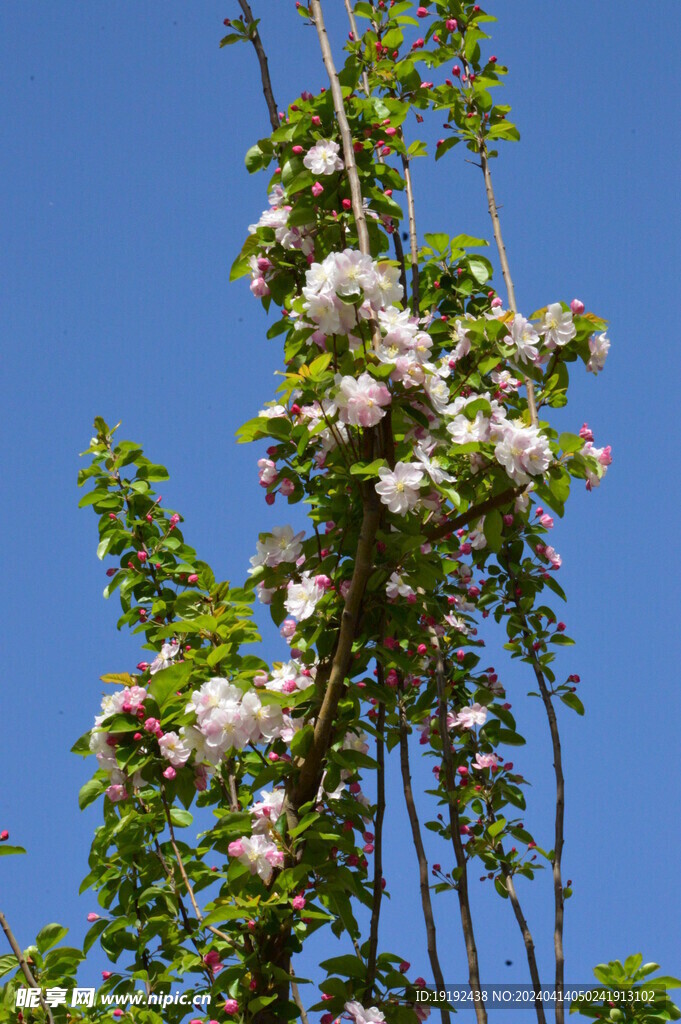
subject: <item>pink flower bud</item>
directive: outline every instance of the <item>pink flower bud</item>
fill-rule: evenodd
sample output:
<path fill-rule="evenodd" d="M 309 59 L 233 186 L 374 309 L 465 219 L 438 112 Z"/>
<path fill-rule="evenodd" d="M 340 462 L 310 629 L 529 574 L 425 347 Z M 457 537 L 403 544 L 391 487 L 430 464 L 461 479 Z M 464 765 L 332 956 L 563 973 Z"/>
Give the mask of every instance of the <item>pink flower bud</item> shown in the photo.
<path fill-rule="evenodd" d="M 139 560 L 139 561 L 143 563 L 147 561 L 147 556 L 148 558 L 146 551 L 142 550 L 137 552 L 137 556 Z"/>
<path fill-rule="evenodd" d="M 311 187 L 312 196 L 317 197 L 323 193 L 324 189 L 320 182 L 316 181 Z"/>
<path fill-rule="evenodd" d="M 305 899 L 302 895 L 298 895 L 292 899 L 292 906 L 294 910 L 301 910 L 305 907 L 306 903 Z"/>
<path fill-rule="evenodd" d="M 100 919 L 100 915 L 94 912 L 91 912 L 87 914 L 86 920 L 90 923 L 94 922 Z"/>
<path fill-rule="evenodd" d="M 106 970 L 101 972 L 101 975 L 103 980 L 107 980 L 113 976 L 112 972 Z"/>
<path fill-rule="evenodd" d="M 191 584 L 196 583 L 198 579 L 198 574 L 194 573 L 190 574 L 187 578 L 187 582 Z"/>
<path fill-rule="evenodd" d="M 174 767 L 168 766 L 162 773 L 167 780 L 171 781 L 175 778 L 177 773 Z"/>
<path fill-rule="evenodd" d="M 224 1008 L 225 1013 L 231 1016 L 235 1015 L 239 1010 L 239 1004 L 237 1000 L 231 998 L 225 1001 Z"/>
<path fill-rule="evenodd" d="M 581 315 L 585 312 L 585 307 L 583 302 L 575 298 L 571 301 L 570 306 L 573 315 Z"/>
<path fill-rule="evenodd" d="M 407 961 L 402 961 L 399 965 L 399 971 L 402 973 L 406 973 L 410 968 L 411 964 Z"/>
<path fill-rule="evenodd" d="M 456 19 L 446 19 L 445 26 L 448 32 L 454 32 L 457 30 L 458 24 Z"/>
<path fill-rule="evenodd" d="M 156 719 L 151 717 L 146 719 L 144 723 L 144 730 L 155 734 L 160 727 L 160 722 Z"/>

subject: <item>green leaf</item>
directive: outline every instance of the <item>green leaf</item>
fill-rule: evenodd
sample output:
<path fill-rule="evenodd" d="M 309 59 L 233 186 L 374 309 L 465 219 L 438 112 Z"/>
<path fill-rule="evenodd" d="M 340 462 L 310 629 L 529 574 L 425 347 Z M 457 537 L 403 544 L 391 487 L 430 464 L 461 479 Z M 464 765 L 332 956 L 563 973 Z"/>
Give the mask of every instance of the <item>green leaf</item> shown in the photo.
<path fill-rule="evenodd" d="M 104 780 L 95 778 L 90 780 L 83 785 L 79 791 L 78 800 L 81 811 L 96 800 L 104 791 L 107 788 Z"/>
<path fill-rule="evenodd" d="M 43 927 L 36 937 L 36 943 L 39 950 L 43 953 L 58 943 L 68 932 L 69 929 L 57 923 L 52 923 Z"/>
<path fill-rule="evenodd" d="M 320 967 L 328 972 L 329 974 L 334 973 L 350 978 L 363 979 L 366 975 L 366 967 L 362 960 L 355 956 L 347 955 L 332 958 L 320 963 Z"/>
<path fill-rule="evenodd" d="M 490 837 L 495 838 L 498 834 L 502 832 L 506 826 L 506 820 L 504 817 L 500 817 L 493 823 L 489 826 L 487 830 Z"/>
<path fill-rule="evenodd" d="M 170 819 L 173 824 L 179 827 L 187 827 L 193 823 L 193 815 L 187 810 L 174 807 L 170 809 Z"/>
<path fill-rule="evenodd" d="M 583 702 L 578 698 L 576 694 L 569 693 L 567 694 L 561 695 L 561 699 L 564 704 L 574 710 L 582 717 L 585 713 Z"/>
<path fill-rule="evenodd" d="M 165 706 L 171 696 L 184 685 L 191 673 L 192 667 L 191 662 L 184 662 L 162 670 L 155 674 L 149 686 L 149 693 L 154 698 L 161 709 Z"/>
<path fill-rule="evenodd" d="M 564 453 L 573 453 L 579 451 L 584 445 L 584 440 L 580 437 L 571 433 L 562 433 L 559 438 L 559 444 Z"/>
<path fill-rule="evenodd" d="M 18 960 L 14 954 L 7 954 L 0 956 L 0 978 L 10 971 L 18 966 Z"/>
<path fill-rule="evenodd" d="M 25 854 L 26 850 L 20 846 L 8 845 L 4 844 L 0 844 L 0 856 L 16 855 L 21 854 Z"/>
<path fill-rule="evenodd" d="M 503 518 L 499 510 L 493 510 L 485 516 L 484 527 L 484 534 L 488 545 L 491 551 L 495 553 L 500 552 L 502 544 Z"/>
<path fill-rule="evenodd" d="M 365 463 L 359 462 L 352 465 L 350 470 L 351 475 L 358 476 L 364 479 L 370 478 L 378 476 L 378 470 L 387 466 L 385 458 L 377 459 L 370 463 Z"/>

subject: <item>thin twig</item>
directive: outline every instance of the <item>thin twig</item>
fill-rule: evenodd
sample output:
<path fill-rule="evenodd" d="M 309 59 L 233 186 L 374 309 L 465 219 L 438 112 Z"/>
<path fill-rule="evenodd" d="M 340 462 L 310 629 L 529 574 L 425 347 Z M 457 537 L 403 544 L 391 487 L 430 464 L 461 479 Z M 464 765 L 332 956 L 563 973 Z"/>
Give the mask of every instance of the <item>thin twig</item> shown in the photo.
<path fill-rule="evenodd" d="M 393 239 L 395 250 L 397 260 L 400 266 L 400 279 L 403 289 L 406 305 L 407 291 L 407 283 L 404 252 L 398 224 L 393 233 Z M 352 0 L 344 0 L 346 10 L 354 39 L 358 40 L 359 36 L 357 23 L 352 5 Z M 369 78 L 366 69 L 362 70 L 362 86 L 367 99 L 371 93 Z M 382 164 L 384 162 L 380 153 L 377 157 L 378 162 Z M 372 21 L 372 25 L 376 30 L 376 24 Z"/>
<path fill-rule="evenodd" d="M 550 690 L 537 655 L 532 646 L 532 635 L 527 618 L 516 593 L 518 583 L 507 562 L 506 567 L 513 589 L 515 605 L 522 629 L 527 659 L 532 666 L 546 712 L 551 739 L 556 789 L 555 834 L 552 867 L 554 894 L 554 938 L 556 1006 L 556 1024 L 564 1024 L 564 1010 L 562 1004 L 562 996 L 564 989 L 564 954 L 563 941 L 564 919 L 564 903 L 562 877 L 562 856 L 564 841 L 565 783 L 562 764 L 562 755 L 559 728 Z"/>
<path fill-rule="evenodd" d="M 329 78 L 334 108 L 342 141 L 345 168 L 350 188 L 353 213 L 356 224 L 359 248 L 362 253 L 370 255 L 370 244 L 359 177 L 355 160 L 352 136 L 346 113 L 341 89 L 324 21 L 320 0 L 310 0 L 309 9 L 317 31 L 324 64 Z"/>
<path fill-rule="evenodd" d="M 479 993 L 481 989 L 478 958 L 469 899 L 466 854 L 461 838 L 455 773 L 447 724 L 447 700 L 445 686 L 444 660 L 441 653 L 438 649 L 435 672 L 437 691 L 439 728 L 445 774 L 445 786 L 448 798 L 451 838 L 457 865 L 457 890 L 469 972 L 469 985 L 473 993 Z M 486 1024 L 487 1016 L 484 1004 L 475 998 L 475 1010 L 478 1024 Z"/>
<path fill-rule="evenodd" d="M 408 725 L 403 701 L 401 698 L 399 708 L 399 730 L 400 762 L 405 800 L 412 833 L 413 842 L 417 857 L 419 869 L 419 881 L 423 914 L 427 936 L 427 948 L 436 987 L 440 992 L 445 990 L 444 980 L 438 956 L 436 930 L 429 886 L 428 865 L 422 838 L 419 820 L 412 789 L 408 742 Z M 443 1024 L 449 1024 L 450 1016 L 446 1002 L 440 1008 L 441 1016 Z"/>
<path fill-rule="evenodd" d="M 170 836 L 170 843 L 176 858 L 177 863 L 196 916 L 200 924 L 203 920 L 203 916 L 199 908 L 180 853 L 176 840 L 169 807 L 163 786 L 160 792 Z"/>
<path fill-rule="evenodd" d="M 379 701 L 376 725 L 377 796 L 377 807 L 374 828 L 374 866 L 373 893 L 366 984 L 366 993 L 369 998 L 375 980 L 381 903 L 383 892 L 382 844 L 383 824 L 386 803 L 385 794 L 385 747 L 384 738 L 385 716 L 385 702 Z M 377 667 L 377 677 L 379 685 L 383 684 L 383 666 L 378 662 Z"/>
<path fill-rule="evenodd" d="M 467 524 L 472 521 L 480 518 L 487 513 L 506 504 L 520 495 L 525 487 L 508 488 L 508 489 L 470 508 L 465 512 L 436 526 L 424 533 L 429 541 L 437 540 Z"/>
<path fill-rule="evenodd" d="M 273 92 L 266 53 L 263 46 L 248 0 L 238 0 L 239 4 L 244 15 L 244 19 L 249 28 L 249 36 L 255 50 L 260 67 L 262 87 L 269 114 L 270 120 L 273 130 L 277 130 L 280 124 L 277 107 Z"/>
<path fill-rule="evenodd" d="M 478 139 L 478 151 L 480 158 L 480 164 L 483 174 L 489 212 L 492 222 L 493 232 L 508 297 L 509 306 L 514 312 L 518 312 L 514 286 L 502 233 L 498 209 L 489 166 L 489 155 L 484 137 L 481 133 Z M 528 404 L 532 425 L 537 427 L 538 421 L 534 384 L 530 378 L 525 376 Z M 460 54 L 466 76 L 470 77 L 471 69 L 465 55 Z"/>
<path fill-rule="evenodd" d="M 406 191 L 410 244 L 410 258 L 412 274 L 412 312 L 414 316 L 419 316 L 420 306 L 419 266 L 418 255 L 418 242 L 416 226 L 414 192 L 409 158 L 402 155 L 402 161 Z M 401 132 L 401 139 L 404 144 L 404 138 Z"/>
<path fill-rule="evenodd" d="M 330 743 L 337 709 L 350 664 L 355 636 L 366 585 L 373 568 L 373 551 L 381 513 L 378 498 L 374 488 L 370 484 L 363 489 L 363 517 L 358 541 L 353 574 L 342 613 L 338 639 L 324 696 L 315 724 L 311 747 L 306 756 L 293 792 L 293 805 L 286 808 L 295 815 L 300 806 L 314 797 L 320 783 L 322 762 Z"/>
<path fill-rule="evenodd" d="M 17 960 L 20 968 L 28 984 L 31 989 L 38 989 L 40 993 L 39 1000 L 41 1006 L 46 1014 L 50 1024 L 54 1024 L 54 1019 L 50 1009 L 44 999 L 41 989 L 33 975 L 21 949 L 10 927 L 4 914 L 0 911 L 0 925 Z"/>
<path fill-rule="evenodd" d="M 291 961 L 289 970 L 291 977 L 291 981 L 290 983 L 292 996 L 299 1010 L 302 1024 L 309 1024 L 309 1020 L 301 998 L 299 989 L 294 974 L 293 965 Z"/>
<path fill-rule="evenodd" d="M 541 997 L 541 983 L 537 964 L 533 937 L 523 912 L 514 882 L 513 873 L 505 859 L 505 853 L 502 841 L 498 839 L 496 843 L 496 851 L 500 855 L 499 859 L 501 870 L 506 888 L 525 946 L 527 959 L 535 997 L 534 1006 L 539 1024 L 546 1024 L 546 1018 Z M 487 806 L 489 822 L 493 823 L 496 819 L 492 806 L 488 800 Z"/>
<path fill-rule="evenodd" d="M 503 275 L 506 286 L 510 308 L 517 313 L 517 303 L 505 246 L 503 239 L 498 211 L 489 165 L 488 153 L 485 142 L 481 138 L 479 154 L 484 179 L 489 211 L 492 222 L 494 236 L 498 252 Z M 538 421 L 534 383 L 529 377 L 525 376 L 528 404 L 532 425 L 537 427 Z"/>

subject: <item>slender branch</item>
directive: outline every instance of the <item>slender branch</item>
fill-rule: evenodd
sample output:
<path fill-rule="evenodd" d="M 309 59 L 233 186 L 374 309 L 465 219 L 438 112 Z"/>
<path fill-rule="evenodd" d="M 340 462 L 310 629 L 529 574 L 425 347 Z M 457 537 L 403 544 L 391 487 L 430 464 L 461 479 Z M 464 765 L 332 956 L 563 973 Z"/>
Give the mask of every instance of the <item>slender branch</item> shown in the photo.
<path fill-rule="evenodd" d="M 398 224 L 393 233 L 393 239 L 397 261 L 400 265 L 400 280 L 402 285 L 406 304 L 407 290 L 407 280 L 403 246 Z M 352 5 L 352 0 L 343 0 L 348 17 L 352 34 L 355 40 L 359 39 L 358 28 Z M 366 69 L 362 70 L 362 85 L 365 95 L 369 97 L 371 93 L 369 78 Z M 384 163 L 383 158 L 379 154 L 377 158 L 379 163 Z M 372 23 L 375 29 L 375 23 Z"/>
<path fill-rule="evenodd" d="M 541 983 L 536 959 L 534 942 L 532 934 L 522 910 L 513 877 L 513 873 L 505 859 L 505 851 L 500 838 L 496 843 L 496 848 L 500 854 L 500 866 L 504 881 L 515 916 L 521 932 L 526 951 L 527 960 L 535 996 L 534 1006 L 539 1024 L 546 1024 L 546 1018 L 541 997 Z M 495 814 L 490 802 L 487 802 L 488 816 L 492 824 L 496 819 Z"/>
<path fill-rule="evenodd" d="M 291 961 L 289 970 L 291 977 L 291 981 L 290 983 L 292 996 L 298 1008 L 302 1024 L 309 1024 L 309 1020 L 301 998 L 300 992 L 294 975 L 293 965 Z"/>
<path fill-rule="evenodd" d="M 320 782 L 322 761 L 329 747 L 336 713 L 349 667 L 363 598 L 367 582 L 373 567 L 373 550 L 381 513 L 378 497 L 373 486 L 369 483 L 363 490 L 363 502 L 364 508 L 353 573 L 341 618 L 338 640 L 329 675 L 329 680 L 316 721 L 311 747 L 303 762 L 293 795 L 293 807 L 287 808 L 287 814 L 291 809 L 296 813 L 300 806 L 314 797 Z"/>
<path fill-rule="evenodd" d="M 193 888 L 190 882 L 177 844 L 169 808 L 164 788 L 162 787 L 160 792 L 170 836 L 170 842 L 182 877 L 196 916 L 199 923 L 203 922 L 203 916 L 198 906 L 194 893 Z"/>
<path fill-rule="evenodd" d="M 484 179 L 489 211 L 493 227 L 493 231 L 511 309 L 517 312 L 517 305 L 513 281 L 511 275 L 505 245 L 503 239 L 498 211 L 489 165 L 487 148 L 483 138 L 479 138 L 479 149 L 480 161 Z M 526 376 L 525 382 L 532 425 L 537 426 L 538 420 L 534 384 L 530 378 Z"/>
<path fill-rule="evenodd" d="M 44 999 L 41 989 L 33 975 L 21 949 L 10 927 L 4 914 L 0 911 L 0 925 L 17 960 L 20 968 L 30 988 L 39 990 L 40 994 L 39 998 L 40 1004 L 46 1014 L 50 1024 L 54 1024 L 54 1019 L 51 1011 Z"/>
<path fill-rule="evenodd" d="M 416 227 L 414 192 L 409 158 L 403 155 L 402 160 L 406 192 L 410 243 L 410 258 L 412 274 L 412 312 L 414 316 L 418 316 L 420 307 L 419 269 L 418 254 L 418 241 Z"/>
<path fill-rule="evenodd" d="M 502 233 L 498 209 L 489 166 L 489 156 L 484 136 L 480 134 L 478 138 L 478 150 L 480 158 L 480 164 L 483 174 L 489 212 L 492 222 L 493 232 L 508 297 L 509 307 L 517 313 L 517 305 L 514 286 Z M 537 427 L 538 421 L 534 384 L 530 378 L 526 376 L 525 381 L 528 403 L 532 425 Z M 466 76 L 470 76 L 471 68 L 464 54 L 460 54 Z"/>
<path fill-rule="evenodd" d="M 517 497 L 525 489 L 522 487 L 509 488 L 470 508 L 465 512 L 436 526 L 425 534 L 429 541 L 437 540 L 465 525 L 481 517 L 487 513 L 506 504 Z"/>
<path fill-rule="evenodd" d="M 399 708 L 399 736 L 401 772 L 406 805 L 412 833 L 413 842 L 417 857 L 419 869 L 419 881 L 423 914 L 427 936 L 427 948 L 436 987 L 441 991 L 445 990 L 444 980 L 438 956 L 436 930 L 429 886 L 428 865 L 422 838 L 419 820 L 412 789 L 408 742 L 408 725 L 403 701 L 401 698 Z M 443 1024 L 449 1024 L 450 1016 L 447 1004 L 442 1004 L 440 1010 Z"/>
<path fill-rule="evenodd" d="M 461 838 L 455 773 L 447 725 L 447 699 L 445 689 L 444 661 L 441 653 L 438 649 L 435 672 L 437 689 L 439 728 L 445 774 L 445 783 L 448 799 L 451 836 L 458 871 L 457 890 L 469 971 L 469 984 L 473 993 L 479 992 L 481 988 L 478 958 L 468 892 L 468 883 L 466 854 Z M 478 1024 L 487 1024 L 487 1013 L 483 1003 L 475 1000 L 475 1010 Z"/>
<path fill-rule="evenodd" d="M 343 0 L 350 24 L 354 40 L 357 41 L 359 38 L 358 28 L 352 4 L 352 0 Z M 366 69 L 362 70 L 362 83 L 364 91 L 367 97 L 370 95 L 370 88 L 368 76 Z"/>
<path fill-rule="evenodd" d="M 533 937 L 523 913 L 514 883 L 513 876 L 507 864 L 502 862 L 501 868 L 509 898 L 523 938 L 535 997 L 534 1006 L 539 1024 L 546 1024 L 546 1018 L 541 997 L 541 983 L 536 958 Z"/>
<path fill-rule="evenodd" d="M 522 629 L 527 659 L 532 666 L 547 716 L 551 738 L 556 789 L 555 832 L 552 866 L 554 893 L 554 934 L 556 1009 L 556 1024 L 564 1024 L 564 1010 L 561 1002 L 564 989 L 564 954 L 563 941 L 564 919 L 564 903 L 562 877 L 562 857 L 564 836 L 565 783 L 562 764 L 562 752 L 557 718 L 550 691 L 537 655 L 532 646 L 532 635 L 527 618 L 516 593 L 517 581 L 507 562 L 506 567 L 513 589 L 515 605 Z"/>
<path fill-rule="evenodd" d="M 245 21 L 249 28 L 249 35 L 259 61 L 263 92 L 269 113 L 270 121 L 273 130 L 277 130 L 280 124 L 277 107 L 273 92 L 267 57 L 249 4 L 247 0 L 237 0 L 240 6 L 244 16 Z"/>
<path fill-rule="evenodd" d="M 374 864 L 373 895 L 370 928 L 369 950 L 367 966 L 366 993 L 370 996 L 375 979 L 378 942 L 378 932 L 383 891 L 382 880 L 383 869 L 382 864 L 382 846 L 383 824 L 386 803 L 385 792 L 385 747 L 384 738 L 385 716 L 385 703 L 381 701 L 378 707 L 376 726 L 377 795 L 377 806 L 374 830 Z M 377 677 L 379 685 L 383 685 L 383 666 L 377 662 Z"/>
<path fill-rule="evenodd" d="M 330 83 L 333 102 L 342 142 L 345 168 L 350 188 L 353 213 L 356 224 L 359 248 L 362 253 L 370 255 L 370 244 L 359 177 L 355 160 L 352 136 L 346 113 L 341 89 L 324 21 L 320 0 L 310 0 L 309 10 L 316 27 L 323 59 Z"/>

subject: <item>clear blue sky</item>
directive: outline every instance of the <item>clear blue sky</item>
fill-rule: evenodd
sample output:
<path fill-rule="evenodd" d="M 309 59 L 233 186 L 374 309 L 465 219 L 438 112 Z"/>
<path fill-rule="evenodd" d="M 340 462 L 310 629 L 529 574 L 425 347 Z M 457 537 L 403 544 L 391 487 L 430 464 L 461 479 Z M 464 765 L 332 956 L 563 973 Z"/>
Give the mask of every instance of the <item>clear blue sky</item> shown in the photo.
<path fill-rule="evenodd" d="M 99 809 L 79 814 L 75 795 L 93 765 L 69 755 L 69 746 L 90 724 L 102 691 L 99 674 L 130 669 L 140 658 L 136 641 L 115 631 L 116 607 L 101 600 L 105 569 L 95 558 L 95 516 L 77 508 L 75 477 L 94 415 L 100 413 L 172 470 L 163 498 L 187 517 L 186 536 L 219 575 L 241 581 L 258 532 L 284 520 L 285 507 L 266 508 L 255 474 L 256 448 L 235 446 L 234 430 L 272 396 L 279 344 L 265 341 L 266 319 L 244 282 L 229 286 L 228 269 L 248 227 L 266 204 L 264 177 L 246 175 L 242 153 L 269 129 L 252 51 L 237 46 L 219 52 L 223 17 L 236 14 L 236 3 L 164 1 L 64 4 L 3 0 L 0 10 L 1 253 L 3 552 L 3 664 L 0 823 L 30 856 L 0 860 L 0 904 L 24 944 L 50 919 L 69 924 L 78 943 L 95 897 L 76 897 Z M 578 483 L 567 520 L 554 531 L 570 605 L 564 616 L 577 643 L 564 661 L 565 672 L 580 672 L 587 718 L 562 715 L 568 789 L 565 871 L 576 889 L 566 908 L 567 979 L 587 982 L 592 964 L 638 951 L 678 974 L 679 711 L 678 460 L 678 0 L 554 3 L 517 0 L 489 5 L 500 17 L 492 50 L 510 69 L 507 91 L 523 142 L 505 148 L 494 174 L 519 302 L 527 313 L 549 301 L 578 297 L 611 321 L 612 354 L 601 378 L 577 374 L 570 404 L 559 421 L 573 430 L 588 420 L 599 444 L 613 444 L 615 461 L 602 488 L 589 496 Z M 455 149 L 446 160 L 416 166 L 419 229 L 490 236 L 479 173 Z M 302 90 L 326 84 L 313 36 L 284 0 L 259 0 L 277 97 L 282 105 Z M 416 867 L 398 790 L 386 874 L 393 894 L 383 944 L 413 961 L 414 972 L 430 977 L 415 891 Z M 549 848 L 552 783 L 546 728 L 538 706 L 523 697 L 531 684 L 522 669 L 493 655 L 530 745 L 513 758 L 533 783 L 526 821 Z M 526 980 L 520 939 L 509 907 L 476 880 L 472 884 L 485 981 Z M 550 892 L 549 877 L 519 887 L 540 946 L 540 965 L 550 978 Z M 445 979 L 462 983 L 466 974 L 453 897 L 439 898 Z M 345 35 L 341 0 L 327 0 L 329 28 Z M 279 637 L 268 629 L 267 653 L 281 654 Z M 446 862 L 446 851 L 434 844 L 430 858 Z M 346 951 L 329 937 L 324 954 Z"/>

